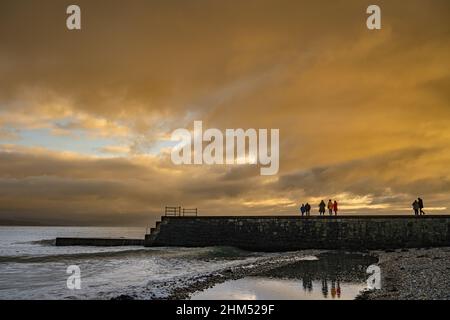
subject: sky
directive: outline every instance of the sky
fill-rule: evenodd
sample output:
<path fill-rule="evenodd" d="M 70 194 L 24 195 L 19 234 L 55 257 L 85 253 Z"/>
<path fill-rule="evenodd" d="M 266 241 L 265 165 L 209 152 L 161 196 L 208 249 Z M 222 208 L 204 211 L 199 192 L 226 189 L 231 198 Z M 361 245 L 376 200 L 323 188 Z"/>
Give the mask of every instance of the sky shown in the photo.
<path fill-rule="evenodd" d="M 143 225 L 162 214 L 164 206 L 198 207 L 200 215 L 296 215 L 302 203 L 310 202 L 315 215 L 320 200 L 337 199 L 342 214 L 411 214 L 411 202 L 421 195 L 429 214 L 449 213 L 450 202 L 450 64 L 450 2 L 446 0 L 375 1 L 355 0 L 249 0 L 241 1 L 201 0 L 59 1 L 1 0 L 0 5 L 0 223 L 68 224 L 75 225 Z M 178 128 L 192 129 L 195 120 L 202 120 L 204 128 L 263 128 L 280 130 L 280 169 L 276 176 L 262 176 L 256 165 L 174 165 L 170 159 L 171 133 Z M 66 27 L 66 7 L 75 3 L 81 7 L 82 30 L 69 31 Z M 375 3 L 381 7 L 382 30 L 368 30 L 366 8 Z"/>

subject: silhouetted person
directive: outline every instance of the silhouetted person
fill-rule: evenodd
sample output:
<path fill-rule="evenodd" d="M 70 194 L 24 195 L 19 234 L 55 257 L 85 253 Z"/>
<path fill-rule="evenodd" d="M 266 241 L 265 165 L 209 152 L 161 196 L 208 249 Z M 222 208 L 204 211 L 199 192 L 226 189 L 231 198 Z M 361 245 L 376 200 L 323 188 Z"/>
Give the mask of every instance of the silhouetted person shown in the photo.
<path fill-rule="evenodd" d="M 338 209 L 338 205 L 337 201 L 334 201 L 333 205 L 333 209 L 335 214 L 336 217 L 337 215 Z"/>
<path fill-rule="evenodd" d="M 328 203 L 328 207 L 327 205 L 329 211 L 329 215 L 332 216 L 333 212 L 333 203 L 331 199 L 330 199 Z"/>
<path fill-rule="evenodd" d="M 418 204 L 421 216 L 422 215 L 423 215 L 426 213 L 423 211 L 424 205 L 423 201 L 419 196 L 418 200 Z"/>
<path fill-rule="evenodd" d="M 419 203 L 416 199 L 412 204 L 412 207 L 414 211 L 416 217 L 417 216 L 419 215 L 420 206 L 419 208 Z"/>
<path fill-rule="evenodd" d="M 337 280 L 337 290 L 336 288 L 337 297 L 340 298 L 341 296 L 341 291 L 340 282 L 341 281 Z"/>
<path fill-rule="evenodd" d="M 305 205 L 303 203 L 300 209 L 302 217 L 303 217 L 306 211 Z"/>
<path fill-rule="evenodd" d="M 310 216 L 310 213 L 311 207 L 309 203 L 306 203 L 305 208 L 307 217 L 308 216 Z"/>
<path fill-rule="evenodd" d="M 324 201 L 325 200 L 322 200 L 319 205 L 319 212 L 321 216 L 325 214 L 325 209 L 326 205 Z"/>

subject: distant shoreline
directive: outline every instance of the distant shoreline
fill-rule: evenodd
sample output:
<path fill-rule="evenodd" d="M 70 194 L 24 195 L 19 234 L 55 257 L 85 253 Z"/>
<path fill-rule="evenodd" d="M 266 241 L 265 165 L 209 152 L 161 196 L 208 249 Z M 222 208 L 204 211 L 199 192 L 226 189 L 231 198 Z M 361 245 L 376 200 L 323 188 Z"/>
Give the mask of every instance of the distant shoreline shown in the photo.
<path fill-rule="evenodd" d="M 145 229 L 145 225 L 109 225 L 101 224 L 97 225 L 89 224 L 66 224 L 60 223 L 56 224 L 44 223 L 40 224 L 39 222 L 34 222 L 12 221 L 8 220 L 4 221 L 0 220 L 0 227 L 71 227 L 104 228 L 141 228 Z"/>

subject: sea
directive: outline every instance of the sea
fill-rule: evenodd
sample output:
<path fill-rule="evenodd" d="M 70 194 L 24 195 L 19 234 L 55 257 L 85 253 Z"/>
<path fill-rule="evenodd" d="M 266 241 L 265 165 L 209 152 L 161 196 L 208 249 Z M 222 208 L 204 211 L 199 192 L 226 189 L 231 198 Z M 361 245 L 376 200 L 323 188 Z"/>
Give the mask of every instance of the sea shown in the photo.
<path fill-rule="evenodd" d="M 358 293 L 366 288 L 365 269 L 369 263 L 340 253 L 338 259 L 334 257 L 305 255 L 301 252 L 291 253 L 269 253 L 251 252 L 229 247 L 186 248 L 176 247 L 157 247 L 147 248 L 140 246 L 108 247 L 55 247 L 56 237 L 143 238 L 146 228 L 101 227 L 0 227 L 0 299 L 39 300 L 84 299 L 106 300 L 129 296 L 135 299 L 166 299 L 175 288 L 186 287 L 198 279 L 237 267 L 248 266 L 256 266 L 260 263 L 274 262 L 298 256 L 295 266 L 270 274 L 264 274 L 223 282 L 203 291 L 196 292 L 188 298 L 205 300 L 212 299 L 241 299 L 248 300 L 271 299 L 297 299 L 301 300 L 314 299 L 354 299 Z M 358 273 L 356 277 L 339 276 L 340 271 L 351 274 Z M 74 282 L 74 275 L 78 278 L 79 282 Z"/>

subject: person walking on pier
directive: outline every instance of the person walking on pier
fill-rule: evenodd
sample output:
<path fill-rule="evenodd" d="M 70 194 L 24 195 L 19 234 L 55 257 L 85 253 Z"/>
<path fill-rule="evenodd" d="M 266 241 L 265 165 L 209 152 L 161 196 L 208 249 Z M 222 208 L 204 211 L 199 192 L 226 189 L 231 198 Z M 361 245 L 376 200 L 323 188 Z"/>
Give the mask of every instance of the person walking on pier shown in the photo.
<path fill-rule="evenodd" d="M 331 199 L 330 199 L 327 206 L 329 211 L 329 215 L 332 216 L 333 214 L 333 203 Z"/>
<path fill-rule="evenodd" d="M 423 211 L 424 205 L 423 201 L 419 196 L 418 200 L 418 204 L 420 212 L 420 215 L 425 215 L 425 212 Z"/>
<path fill-rule="evenodd" d="M 305 208 L 306 212 L 306 216 L 310 216 L 310 213 L 311 207 L 309 203 L 306 203 Z"/>
<path fill-rule="evenodd" d="M 420 207 L 419 208 L 419 203 L 416 199 L 412 204 L 413 209 L 416 217 L 417 216 L 419 215 L 419 211 Z"/>
<path fill-rule="evenodd" d="M 338 204 L 336 200 L 335 200 L 333 204 L 333 208 L 335 215 L 336 216 L 337 216 L 338 208 Z"/>
<path fill-rule="evenodd" d="M 305 206 L 303 203 L 300 208 L 301 213 L 302 217 L 304 216 L 306 211 Z"/>
<path fill-rule="evenodd" d="M 324 201 L 325 200 L 322 200 L 319 205 L 319 212 L 321 216 L 324 215 L 325 215 L 325 209 L 326 205 Z"/>

